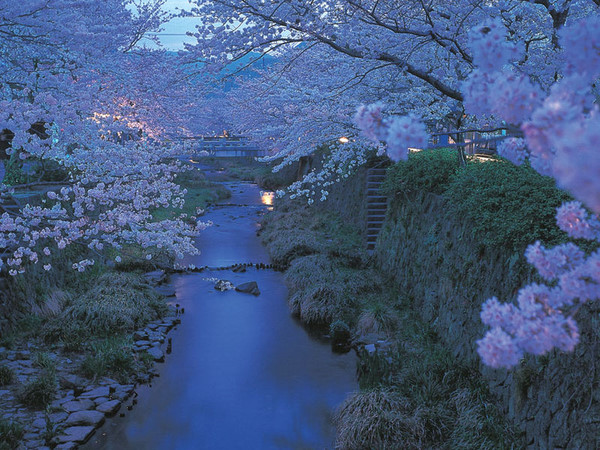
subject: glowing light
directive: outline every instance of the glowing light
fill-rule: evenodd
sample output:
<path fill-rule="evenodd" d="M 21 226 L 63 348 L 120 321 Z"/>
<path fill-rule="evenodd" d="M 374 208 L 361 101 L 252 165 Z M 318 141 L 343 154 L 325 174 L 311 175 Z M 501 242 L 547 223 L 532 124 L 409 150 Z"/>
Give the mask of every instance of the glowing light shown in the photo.
<path fill-rule="evenodd" d="M 349 142 L 349 138 L 345 137 L 340 137 L 339 140 L 340 143 L 345 144 Z"/>
<path fill-rule="evenodd" d="M 272 206 L 274 202 L 275 194 L 274 192 L 261 192 L 261 201 L 263 205 Z"/>

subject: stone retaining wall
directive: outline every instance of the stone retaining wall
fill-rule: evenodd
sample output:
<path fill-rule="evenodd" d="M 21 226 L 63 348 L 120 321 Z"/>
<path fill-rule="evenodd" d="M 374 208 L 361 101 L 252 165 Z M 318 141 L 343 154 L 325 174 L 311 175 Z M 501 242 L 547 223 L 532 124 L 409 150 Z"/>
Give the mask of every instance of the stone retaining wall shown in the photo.
<path fill-rule="evenodd" d="M 600 305 L 589 305 L 577 314 L 582 341 L 572 355 L 556 352 L 540 357 L 528 357 L 514 371 L 493 370 L 482 365 L 476 353 L 476 340 L 482 337 L 485 330 L 479 318 L 482 303 L 493 295 L 504 301 L 514 298 L 518 289 L 534 277 L 533 271 L 517 271 L 519 255 L 511 254 L 505 249 L 485 247 L 471 232 L 469 224 L 459 219 L 448 221 L 443 219 L 445 204 L 441 198 L 432 194 L 420 194 L 407 198 L 397 198 L 390 201 L 387 217 L 374 253 L 375 262 L 384 273 L 395 279 L 401 289 L 402 295 L 411 300 L 423 319 L 431 323 L 456 357 L 476 365 L 501 403 L 506 414 L 523 428 L 529 448 L 600 448 L 600 371 L 596 366 L 600 348 Z M 326 207 L 334 209 L 356 225 L 361 226 L 360 206 L 355 203 L 362 198 L 359 189 L 365 185 L 365 171 L 361 171 L 352 179 L 337 186 Z"/>

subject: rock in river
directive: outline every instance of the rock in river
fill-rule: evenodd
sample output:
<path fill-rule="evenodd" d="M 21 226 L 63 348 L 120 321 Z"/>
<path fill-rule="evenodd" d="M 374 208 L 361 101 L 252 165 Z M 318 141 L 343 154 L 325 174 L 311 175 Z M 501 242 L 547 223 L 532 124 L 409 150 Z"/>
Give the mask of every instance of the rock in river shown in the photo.
<path fill-rule="evenodd" d="M 236 287 L 236 291 L 240 292 L 247 293 L 257 296 L 260 295 L 260 291 L 258 287 L 258 284 L 254 281 L 250 282 L 249 282 L 241 284 Z"/>
<path fill-rule="evenodd" d="M 233 284 L 230 281 L 226 280 L 218 280 L 215 285 L 214 288 L 219 291 L 223 291 L 230 290 L 234 288 Z"/>

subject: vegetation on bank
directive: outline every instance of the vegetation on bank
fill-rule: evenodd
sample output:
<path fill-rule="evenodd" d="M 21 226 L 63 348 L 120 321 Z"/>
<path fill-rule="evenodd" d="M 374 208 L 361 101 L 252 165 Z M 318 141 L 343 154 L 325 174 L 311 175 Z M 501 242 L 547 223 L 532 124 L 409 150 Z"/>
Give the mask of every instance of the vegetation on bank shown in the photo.
<path fill-rule="evenodd" d="M 21 424 L 17 422 L 2 418 L 0 418 L 0 450 L 12 450 L 17 448 L 22 437 L 25 433 L 25 431 Z"/>
<path fill-rule="evenodd" d="M 152 212 L 153 220 L 160 221 L 174 218 L 184 213 L 189 218 L 198 216 L 198 210 L 205 210 L 208 205 L 215 203 L 221 200 L 229 198 L 231 194 L 223 185 L 209 181 L 204 173 L 196 168 L 178 173 L 175 182 L 187 190 L 184 197 L 185 203 L 182 208 L 159 208 Z"/>
<path fill-rule="evenodd" d="M 341 448 L 508 448 L 521 446 L 520 436 L 504 420 L 491 396 L 476 374 L 478 368 L 457 362 L 430 326 L 419 319 L 411 307 L 411 302 L 398 291 L 393 280 L 385 280 L 372 264 L 359 233 L 346 225 L 332 212 L 285 199 L 277 202 L 275 210 L 263 218 L 261 235 L 274 262 L 287 268 L 285 278 L 290 291 L 289 300 L 290 310 L 305 324 L 329 330 L 333 339 L 349 330 L 357 342 L 385 340 L 388 346 L 385 351 L 371 354 L 362 350 L 358 371 L 361 391 L 348 398 L 335 416 L 338 431 L 337 446 Z"/>
<path fill-rule="evenodd" d="M 96 262 L 83 273 L 73 269 L 72 262 L 91 256 L 88 247 L 69 246 L 61 252 L 54 252 L 50 257 L 53 270 L 49 272 L 36 265 L 26 273 L 4 279 L 2 291 L 0 348 L 22 351 L 25 345 L 38 351 L 32 355 L 32 363 L 37 372 L 23 384 L 17 387 L 14 369 L 0 363 L 0 386 L 13 390 L 20 403 L 32 409 L 43 409 L 55 398 L 64 369 L 61 361 L 66 358 L 72 361 L 77 375 L 92 380 L 106 375 L 123 383 L 129 383 L 152 366 L 153 357 L 144 352 L 134 354 L 132 333 L 149 322 L 163 317 L 168 311 L 164 297 L 155 291 L 144 277 L 144 273 L 160 266 L 171 266 L 174 260 L 164 252 L 156 251 L 150 261 L 144 257 L 147 251 L 135 245 L 119 251 L 119 262 L 115 261 L 116 251 L 108 248 L 102 258 L 94 255 Z M 199 170 L 183 172 L 177 180 L 187 191 L 184 211 L 161 210 L 155 213 L 166 216 L 182 212 L 196 216 L 196 208 L 204 208 L 210 203 L 229 196 L 229 192 L 220 185 L 209 182 Z M 16 435 L 14 426 L 4 422 L 0 426 L 0 442 Z"/>
<path fill-rule="evenodd" d="M 482 161 L 473 158 L 464 168 L 459 168 L 454 150 L 439 149 L 411 154 L 406 162 L 401 162 L 390 167 L 381 190 L 391 197 L 410 198 L 411 194 L 426 192 L 442 196 L 447 205 L 445 216 L 447 220 L 461 219 L 471 225 L 471 233 L 482 245 L 491 247 L 500 246 L 522 253 L 526 246 L 538 240 L 550 246 L 566 242 L 569 236 L 556 226 L 556 208 L 566 201 L 573 200 L 568 194 L 557 188 L 554 179 L 540 175 L 527 164 L 517 166 L 500 158 L 493 158 Z"/>
<path fill-rule="evenodd" d="M 347 399 L 336 415 L 339 448 L 518 448 L 524 445 L 524 435 L 506 420 L 497 400 L 489 391 L 475 361 L 458 360 L 429 323 L 424 321 L 414 307 L 414 299 L 406 292 L 399 290 L 396 280 L 383 278 L 365 252 L 360 234 L 344 225 L 334 213 L 326 208 L 313 208 L 288 200 L 278 201 L 274 212 L 264 217 L 262 236 L 275 262 L 288 267 L 285 277 L 290 290 L 289 307 L 306 325 L 331 324 L 331 334 L 348 329 L 358 344 L 374 334 L 386 342 L 382 350 L 361 353 L 358 371 L 361 390 Z M 437 196 L 446 206 L 441 221 L 474 223 L 464 238 L 487 247 L 501 245 L 507 252 L 522 255 L 525 246 L 537 239 L 548 245 L 566 241 L 567 237 L 555 226 L 555 208 L 568 198 L 550 179 L 539 175 L 528 166 L 516 167 L 502 160 L 470 161 L 466 168 L 459 168 L 455 154 L 445 150 L 412 154 L 408 161 L 390 167 L 383 190 L 401 202 L 412 202 L 425 192 Z"/>
<path fill-rule="evenodd" d="M 217 169 L 221 172 L 215 176 L 215 180 L 222 181 L 234 181 L 236 180 L 254 182 L 264 189 L 271 190 L 276 190 L 287 186 L 296 179 L 298 167 L 296 163 L 285 167 L 277 172 L 273 172 L 274 163 L 264 163 L 248 157 L 203 157 L 202 163 Z"/>

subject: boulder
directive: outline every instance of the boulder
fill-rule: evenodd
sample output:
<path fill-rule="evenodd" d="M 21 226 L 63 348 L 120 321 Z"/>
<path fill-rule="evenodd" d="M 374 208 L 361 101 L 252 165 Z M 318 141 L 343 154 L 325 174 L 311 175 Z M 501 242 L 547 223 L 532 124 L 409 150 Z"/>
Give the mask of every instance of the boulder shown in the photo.
<path fill-rule="evenodd" d="M 219 291 L 225 291 L 229 290 L 234 289 L 234 285 L 229 281 L 227 280 L 218 280 L 215 285 L 214 288 Z"/>
<path fill-rule="evenodd" d="M 72 450 L 77 448 L 77 444 L 74 442 L 67 442 L 54 447 L 54 450 Z M 39 450 L 46 449 L 50 450 L 50 447 L 43 447 Z"/>
<path fill-rule="evenodd" d="M 239 285 L 235 288 L 237 292 L 248 293 L 256 296 L 260 295 L 260 291 L 258 285 L 255 281 L 251 281 L 251 282 L 244 283 Z"/>
<path fill-rule="evenodd" d="M 148 336 L 148 334 L 147 332 L 142 330 L 143 331 L 136 331 L 133 335 L 133 339 L 136 341 L 146 340 Z"/>
<path fill-rule="evenodd" d="M 85 386 L 86 382 L 83 378 L 70 374 L 68 374 L 61 377 L 59 381 L 61 389 L 74 390 L 81 390 Z"/>
<path fill-rule="evenodd" d="M 110 390 L 108 386 L 101 386 L 103 387 L 98 387 L 89 391 L 85 392 L 80 395 L 80 398 L 88 398 L 92 399 L 100 397 L 108 397 L 110 394 Z"/>

